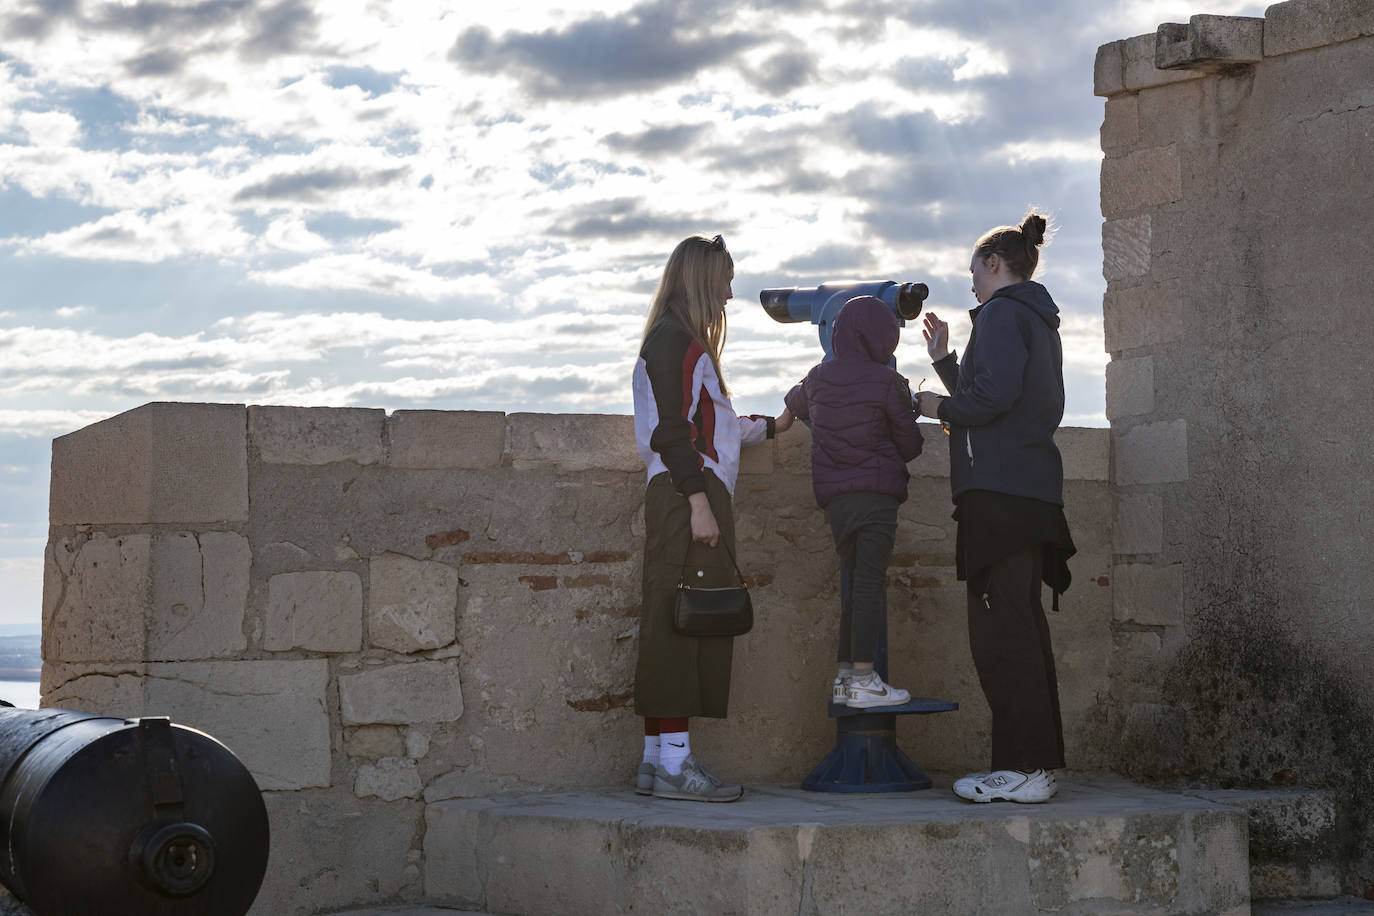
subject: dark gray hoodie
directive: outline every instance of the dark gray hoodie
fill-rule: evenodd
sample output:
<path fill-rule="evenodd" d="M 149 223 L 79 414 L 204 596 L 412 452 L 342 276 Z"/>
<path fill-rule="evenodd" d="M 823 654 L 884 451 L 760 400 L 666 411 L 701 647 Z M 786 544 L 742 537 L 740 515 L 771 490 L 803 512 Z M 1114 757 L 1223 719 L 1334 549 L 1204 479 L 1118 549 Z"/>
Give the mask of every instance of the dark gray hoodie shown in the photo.
<path fill-rule="evenodd" d="M 934 366 L 952 396 L 940 403 L 939 416 L 950 424 L 951 488 L 956 501 L 964 490 L 977 489 L 1033 498 L 1063 506 L 1062 459 L 1052 436 L 1063 417 L 1064 399 L 1059 311 L 1046 289 L 1035 281 L 1025 281 L 998 289 L 987 302 L 970 312 L 974 327 L 962 362 L 954 352 Z"/>

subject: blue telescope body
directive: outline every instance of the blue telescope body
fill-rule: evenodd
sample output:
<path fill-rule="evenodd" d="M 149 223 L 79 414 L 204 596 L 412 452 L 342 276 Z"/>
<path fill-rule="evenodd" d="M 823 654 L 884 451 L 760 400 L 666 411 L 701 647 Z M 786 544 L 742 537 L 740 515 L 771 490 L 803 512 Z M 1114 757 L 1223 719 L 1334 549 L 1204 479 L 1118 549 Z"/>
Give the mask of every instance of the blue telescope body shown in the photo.
<path fill-rule="evenodd" d="M 785 323 L 810 322 L 817 326 L 821 345 L 827 360 L 832 357 L 831 340 L 833 320 L 845 303 L 855 297 L 868 295 L 880 299 L 891 308 L 901 324 L 920 315 L 929 291 L 925 283 L 898 283 L 890 281 L 832 282 L 809 288 L 778 288 L 761 290 L 760 302 L 773 320 Z"/>

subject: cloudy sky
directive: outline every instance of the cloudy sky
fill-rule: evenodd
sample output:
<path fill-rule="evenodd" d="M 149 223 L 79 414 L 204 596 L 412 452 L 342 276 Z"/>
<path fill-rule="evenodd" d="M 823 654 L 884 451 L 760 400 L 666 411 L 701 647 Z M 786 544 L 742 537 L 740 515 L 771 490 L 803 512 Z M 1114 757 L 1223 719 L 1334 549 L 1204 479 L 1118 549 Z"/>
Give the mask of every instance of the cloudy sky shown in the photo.
<path fill-rule="evenodd" d="M 819 355 L 811 327 L 774 324 L 758 306 L 758 290 L 850 278 L 927 282 L 959 345 L 967 332 L 969 246 L 981 231 L 1043 206 L 1059 224 L 1041 276 L 1063 308 L 1069 425 L 1103 425 L 1098 127 L 1103 103 L 1091 94 L 1096 46 L 1202 12 L 1262 15 L 1264 3 L 1215 0 L 1204 7 L 1156 0 L 913 0 L 733 2 L 650 0 L 7 0 L 0 4 L 0 598 L 0 622 L 38 622 L 51 438 L 151 400 L 560 412 L 630 412 L 629 374 L 646 304 L 668 252 L 685 234 L 724 234 L 738 264 L 725 364 L 741 411 L 776 413 L 783 392 Z M 929 374 L 919 333 L 910 327 L 897 361 L 914 382 Z"/>

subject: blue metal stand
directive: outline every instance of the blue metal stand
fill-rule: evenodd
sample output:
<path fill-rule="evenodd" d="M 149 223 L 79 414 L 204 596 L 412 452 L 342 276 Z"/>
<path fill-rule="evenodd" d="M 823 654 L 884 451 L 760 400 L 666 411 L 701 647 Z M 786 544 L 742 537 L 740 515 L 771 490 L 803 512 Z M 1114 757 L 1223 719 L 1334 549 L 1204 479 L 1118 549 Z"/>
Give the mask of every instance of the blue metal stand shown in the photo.
<path fill-rule="evenodd" d="M 906 714 L 925 714 L 956 710 L 957 702 L 913 696 L 905 705 L 866 709 L 854 709 L 831 701 L 828 714 L 836 720 L 836 745 L 802 782 L 802 789 L 825 792 L 890 792 L 919 790 L 931 787 L 932 781 L 896 744 L 896 716 Z M 888 680 L 886 607 L 884 607 L 875 655 L 875 668 L 884 680 Z M 841 601 L 849 590 L 848 574 L 841 571 Z"/>

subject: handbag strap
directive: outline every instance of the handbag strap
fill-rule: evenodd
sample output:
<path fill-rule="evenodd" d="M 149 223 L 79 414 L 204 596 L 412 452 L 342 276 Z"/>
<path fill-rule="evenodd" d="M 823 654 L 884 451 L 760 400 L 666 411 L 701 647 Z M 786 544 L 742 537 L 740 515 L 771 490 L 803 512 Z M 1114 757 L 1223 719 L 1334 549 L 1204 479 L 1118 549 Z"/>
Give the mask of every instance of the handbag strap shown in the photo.
<path fill-rule="evenodd" d="M 735 569 L 741 587 L 748 588 L 734 554 L 725 538 L 721 536 L 719 540 L 721 546 L 725 547 Z M 678 587 L 690 587 L 685 585 L 688 559 L 693 541 L 689 532 L 689 537 L 687 546 L 685 550 Z"/>

